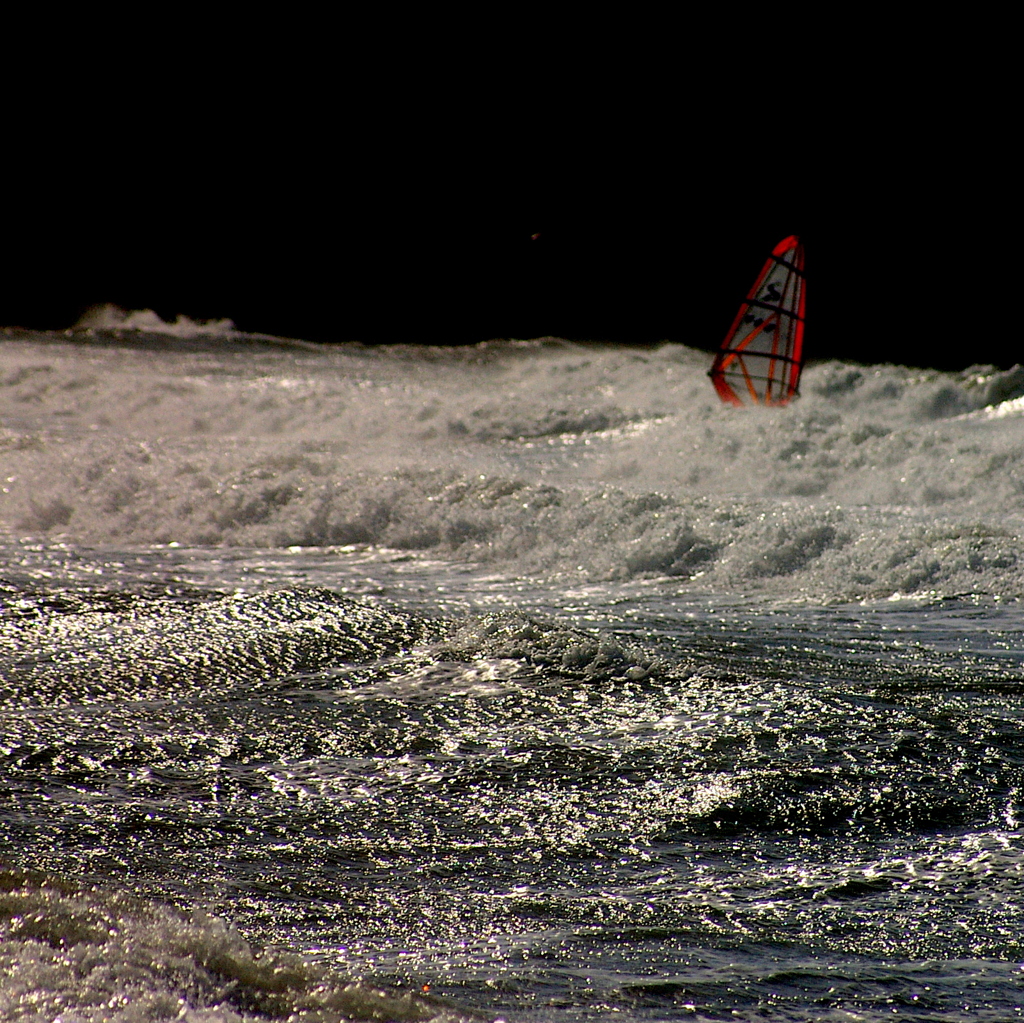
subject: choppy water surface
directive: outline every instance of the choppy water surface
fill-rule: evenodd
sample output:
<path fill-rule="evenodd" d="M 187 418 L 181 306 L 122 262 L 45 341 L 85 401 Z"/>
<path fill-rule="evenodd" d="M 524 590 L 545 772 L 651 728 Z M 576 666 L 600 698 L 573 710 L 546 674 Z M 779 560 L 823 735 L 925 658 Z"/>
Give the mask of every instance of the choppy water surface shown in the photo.
<path fill-rule="evenodd" d="M 642 351 L 545 343 L 453 351 L 324 350 L 103 332 L 69 338 L 12 336 L 0 348 L 0 523 L 0 1014 L 13 1019 L 508 1019 L 1012 1020 L 1024 1006 L 1022 871 L 1024 751 L 1020 539 L 1024 462 L 1016 376 L 979 367 L 960 375 L 828 363 L 810 370 L 800 404 L 752 414 L 713 406 L 701 356 L 676 346 Z"/>

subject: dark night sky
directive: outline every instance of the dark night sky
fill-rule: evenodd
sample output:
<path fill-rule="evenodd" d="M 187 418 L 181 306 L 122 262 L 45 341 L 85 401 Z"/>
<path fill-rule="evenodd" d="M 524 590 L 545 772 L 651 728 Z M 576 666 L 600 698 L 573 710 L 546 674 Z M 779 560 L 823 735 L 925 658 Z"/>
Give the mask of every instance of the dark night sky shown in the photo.
<path fill-rule="evenodd" d="M 166 92 L 140 116 L 127 117 L 122 91 L 104 122 L 103 90 L 91 90 L 89 104 L 62 110 L 64 131 L 16 138 L 4 174 L 9 196 L 0 252 L 0 325 L 65 328 L 90 304 L 110 301 L 127 308 L 155 308 L 163 317 L 230 318 L 242 329 L 324 341 L 470 343 L 496 337 L 557 336 L 638 343 L 670 339 L 705 348 L 716 346 L 772 245 L 793 232 L 804 239 L 809 264 L 807 355 L 961 368 L 975 362 L 1016 363 L 1016 341 L 1001 328 L 992 295 L 1008 293 L 1009 268 L 998 254 L 1009 215 L 1007 164 L 970 119 L 903 118 L 888 101 L 845 101 L 807 113 L 799 136 L 763 130 L 749 112 L 722 102 L 695 115 L 693 102 L 675 104 L 668 86 L 648 112 L 597 82 L 546 98 L 502 93 L 494 105 L 465 103 L 474 90 L 456 80 L 422 98 L 414 90 L 399 103 L 336 98 L 300 109 L 293 95 L 244 81 L 201 95 Z M 942 148 L 936 149 L 933 129 L 942 121 Z"/>

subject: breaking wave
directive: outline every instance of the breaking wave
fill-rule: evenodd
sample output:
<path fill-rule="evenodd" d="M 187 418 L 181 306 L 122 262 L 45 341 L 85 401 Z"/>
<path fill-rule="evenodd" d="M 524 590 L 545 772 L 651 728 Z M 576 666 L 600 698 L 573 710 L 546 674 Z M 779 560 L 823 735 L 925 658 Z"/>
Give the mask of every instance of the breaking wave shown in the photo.
<path fill-rule="evenodd" d="M 495 342 L 466 349 L 368 348 L 356 345 L 285 348 L 237 332 L 196 343 L 192 326 L 162 325 L 159 333 L 92 327 L 63 336 L 7 334 L 0 378 L 0 444 L 7 470 L 0 495 L 0 525 L 10 539 L 85 544 L 277 547 L 376 547 L 491 565 L 498 570 L 550 579 L 620 580 L 657 576 L 691 591 L 770 593 L 784 598 L 839 600 L 924 592 L 1024 595 L 1024 564 L 1018 560 L 1024 463 L 1017 406 L 1024 387 L 1024 368 L 971 367 L 958 375 L 897 367 L 822 363 L 804 373 L 804 397 L 786 409 L 737 410 L 719 406 L 705 378 L 706 356 L 675 344 L 640 350 L 559 342 Z"/>

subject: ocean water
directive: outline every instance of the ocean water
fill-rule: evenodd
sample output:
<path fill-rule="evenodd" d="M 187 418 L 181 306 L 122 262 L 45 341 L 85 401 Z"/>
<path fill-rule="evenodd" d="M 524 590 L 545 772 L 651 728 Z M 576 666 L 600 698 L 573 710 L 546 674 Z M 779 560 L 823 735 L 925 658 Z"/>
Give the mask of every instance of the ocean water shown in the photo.
<path fill-rule="evenodd" d="M 973 366 L 960 373 L 824 362 L 806 369 L 800 399 L 785 409 L 724 408 L 707 381 L 708 355 L 677 345 L 635 348 L 536 340 L 453 348 L 317 346 L 137 314 L 58 334 L 8 330 L 0 341 L 0 1019 L 56 1021 L 331 1021 L 1014 1020 L 1024 1007 L 1024 370 Z"/>

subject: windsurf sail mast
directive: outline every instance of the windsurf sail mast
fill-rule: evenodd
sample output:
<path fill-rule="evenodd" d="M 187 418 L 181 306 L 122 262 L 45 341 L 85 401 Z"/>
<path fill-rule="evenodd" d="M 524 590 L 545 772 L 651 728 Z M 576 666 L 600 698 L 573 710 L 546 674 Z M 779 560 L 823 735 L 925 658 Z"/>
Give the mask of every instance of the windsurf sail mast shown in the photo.
<path fill-rule="evenodd" d="M 776 246 L 741 306 L 716 356 L 709 374 L 722 402 L 739 406 L 746 404 L 784 405 L 797 395 L 803 360 L 803 339 L 805 304 L 804 250 L 797 236 L 789 236 Z"/>

